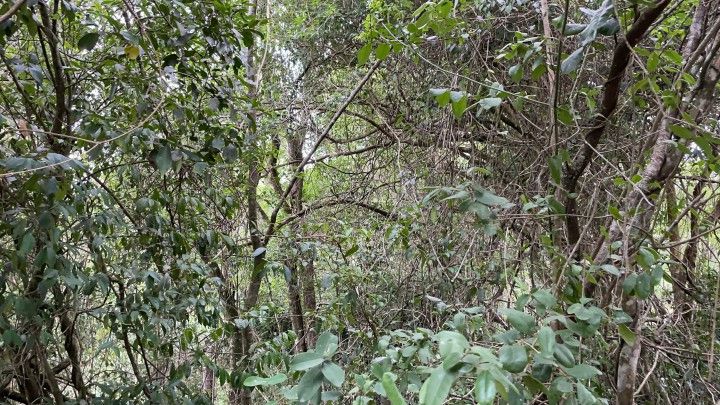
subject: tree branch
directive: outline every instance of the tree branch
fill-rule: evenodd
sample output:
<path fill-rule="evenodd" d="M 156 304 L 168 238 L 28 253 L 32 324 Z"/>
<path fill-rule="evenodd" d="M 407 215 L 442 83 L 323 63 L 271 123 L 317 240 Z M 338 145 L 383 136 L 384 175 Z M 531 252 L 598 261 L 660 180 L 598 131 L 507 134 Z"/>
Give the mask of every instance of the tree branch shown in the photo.
<path fill-rule="evenodd" d="M 25 4 L 25 0 L 19 0 L 14 3 L 6 13 L 1 16 L 0 17 L 0 24 L 4 23 L 6 21 L 10 18 Z"/>

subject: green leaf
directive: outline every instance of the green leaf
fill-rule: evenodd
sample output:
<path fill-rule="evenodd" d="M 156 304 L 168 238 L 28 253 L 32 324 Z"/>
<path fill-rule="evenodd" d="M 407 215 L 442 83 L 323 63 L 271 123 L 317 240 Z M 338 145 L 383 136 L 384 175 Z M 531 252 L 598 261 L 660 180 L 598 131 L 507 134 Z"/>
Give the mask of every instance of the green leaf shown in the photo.
<path fill-rule="evenodd" d="M 359 249 L 359 246 L 356 244 L 354 245 L 344 253 L 344 255 L 346 258 L 351 256 L 356 253 Z"/>
<path fill-rule="evenodd" d="M 328 359 L 334 355 L 337 350 L 339 341 L 338 337 L 328 331 L 324 331 L 318 338 L 316 343 L 315 352 L 324 357 Z"/>
<path fill-rule="evenodd" d="M 44 76 L 43 72 L 41 68 L 35 65 L 30 67 L 27 70 L 31 75 L 37 84 L 42 84 L 44 77 Z"/>
<path fill-rule="evenodd" d="M 40 228 L 46 230 L 50 230 L 54 228 L 55 226 L 55 221 L 51 213 L 46 211 L 44 211 L 39 215 L 38 219 L 38 223 Z"/>
<path fill-rule="evenodd" d="M 467 95 L 463 92 L 450 92 L 450 97 L 452 101 L 452 110 L 454 115 L 456 119 L 460 119 L 462 116 L 467 106 Z"/>
<path fill-rule="evenodd" d="M 572 352 L 566 345 L 562 344 L 555 345 L 554 354 L 555 359 L 562 365 L 566 367 L 572 367 L 576 361 Z"/>
<path fill-rule="evenodd" d="M 568 109 L 563 107 L 559 107 L 557 110 L 557 117 L 560 122 L 566 125 L 571 125 L 574 121 L 574 119 L 571 113 Z"/>
<path fill-rule="evenodd" d="M 606 272 L 617 277 L 621 276 L 619 271 L 614 265 L 610 264 L 605 264 L 600 266 L 601 269 Z"/>
<path fill-rule="evenodd" d="M 497 390 L 494 379 L 489 371 L 486 370 L 479 373 L 475 383 L 474 390 L 475 398 L 478 405 L 492 405 L 497 394 Z"/>
<path fill-rule="evenodd" d="M 358 65 L 362 66 L 363 65 L 367 62 L 371 53 L 372 49 L 372 45 L 371 43 L 367 43 L 361 47 L 358 53 L 357 57 Z"/>
<path fill-rule="evenodd" d="M 570 368 L 566 368 L 565 370 L 568 374 L 577 379 L 589 379 L 602 374 L 602 372 L 596 368 L 592 366 L 585 364 L 579 364 L 575 366 Z"/>
<path fill-rule="evenodd" d="M 625 325 L 624 324 L 620 324 L 619 326 L 618 324 L 618 332 L 620 336 L 625 342 L 626 344 L 631 346 L 635 344 L 637 338 L 636 334 Z"/>
<path fill-rule="evenodd" d="M 653 280 L 650 274 L 646 272 L 642 272 L 637 278 L 637 282 L 634 289 L 635 294 L 638 298 L 645 299 L 649 297 L 653 294 L 654 289 Z"/>
<path fill-rule="evenodd" d="M 656 52 L 652 52 L 649 57 L 648 57 L 646 66 L 649 72 L 655 72 L 659 63 L 660 59 L 659 54 L 656 50 Z"/>
<path fill-rule="evenodd" d="M 402 396 L 395 383 L 395 374 L 388 372 L 384 372 L 382 379 L 382 385 L 385 391 L 386 396 L 392 405 L 406 405 L 406 402 Z"/>
<path fill-rule="evenodd" d="M 322 355 L 314 352 L 303 352 L 305 353 L 300 353 L 294 356 L 290 364 L 290 371 L 299 371 L 306 370 L 310 368 L 315 367 L 323 363 L 325 359 Z"/>
<path fill-rule="evenodd" d="M 597 399 L 582 383 L 577 383 L 576 386 L 577 393 L 578 403 L 584 405 L 592 405 L 597 403 Z"/>
<path fill-rule="evenodd" d="M 469 344 L 465 336 L 457 332 L 451 331 L 441 331 L 433 337 L 439 342 L 439 352 L 441 357 L 445 358 L 452 354 L 462 354 L 469 348 Z"/>
<path fill-rule="evenodd" d="M 247 387 L 262 386 L 266 386 L 279 384 L 287 380 L 287 375 L 280 373 L 273 376 L 265 378 L 257 376 L 249 376 L 244 380 L 243 385 Z"/>
<path fill-rule="evenodd" d="M 524 71 L 522 65 L 520 64 L 516 64 L 509 69 L 509 73 L 512 80 L 517 83 L 521 81 L 524 75 Z"/>
<path fill-rule="evenodd" d="M 555 341 L 555 334 L 552 328 L 548 326 L 543 326 L 539 331 L 537 341 L 540 348 L 543 353 L 551 355 L 554 351 Z"/>
<path fill-rule="evenodd" d="M 2 337 L 5 346 L 20 346 L 23 342 L 21 336 L 16 333 L 14 329 L 8 329 L 3 332 Z"/>
<path fill-rule="evenodd" d="M 505 369 L 512 373 L 519 373 L 523 371 L 528 362 L 527 352 L 524 346 L 517 344 L 513 345 L 507 345 L 502 347 L 499 352 L 499 359 Z"/>
<path fill-rule="evenodd" d="M 641 247 L 638 252 L 637 257 L 636 255 L 636 260 L 638 264 L 645 269 L 649 269 L 655 262 L 655 256 L 652 251 L 646 248 Z"/>
<path fill-rule="evenodd" d="M 556 185 L 560 185 L 562 178 L 562 160 L 560 156 L 552 156 L 549 160 L 549 165 L 551 177 Z"/>
<path fill-rule="evenodd" d="M 21 317 L 30 318 L 34 316 L 37 312 L 38 306 L 36 301 L 28 298 L 20 297 L 15 297 L 15 313 Z"/>
<path fill-rule="evenodd" d="M 692 130 L 682 126 L 674 124 L 670 124 L 669 127 L 670 131 L 677 136 L 683 139 L 693 139 L 694 137 L 694 133 Z"/>
<path fill-rule="evenodd" d="M 637 274 L 633 273 L 627 276 L 623 282 L 622 286 L 623 290 L 626 294 L 630 294 L 636 287 L 638 278 Z"/>
<path fill-rule="evenodd" d="M 384 60 L 388 55 L 391 49 L 390 45 L 386 43 L 383 43 L 379 44 L 375 51 L 375 55 L 378 60 Z"/>
<path fill-rule="evenodd" d="M 323 365 L 322 369 L 322 373 L 327 381 L 333 385 L 337 387 L 341 387 L 345 379 L 345 372 L 340 366 L 335 363 L 327 361 Z"/>
<path fill-rule="evenodd" d="M 546 309 L 553 308 L 556 304 L 556 300 L 551 291 L 547 289 L 541 289 L 532 294 L 533 298 L 539 303 L 543 305 Z"/>
<path fill-rule="evenodd" d="M 501 206 L 505 207 L 506 206 L 511 205 L 507 199 L 503 197 L 497 195 L 486 190 L 476 190 L 476 200 L 481 203 L 488 206 Z"/>
<path fill-rule="evenodd" d="M 127 45 L 124 49 L 125 54 L 128 58 L 132 60 L 137 59 L 140 55 L 141 51 L 140 48 L 134 45 Z"/>
<path fill-rule="evenodd" d="M 562 61 L 561 66 L 561 71 L 563 74 L 567 74 L 577 70 L 584 57 L 585 47 L 580 47 L 572 53 L 564 60 Z"/>
<path fill-rule="evenodd" d="M 323 375 L 320 368 L 314 368 L 305 373 L 298 383 L 297 390 L 298 399 L 302 402 L 308 402 L 319 396 L 323 380 Z"/>
<path fill-rule="evenodd" d="M 483 110 L 487 110 L 498 107 L 502 104 L 502 99 L 500 98 L 494 97 L 491 97 L 487 98 L 479 99 L 478 104 Z"/>
<path fill-rule="evenodd" d="M 499 313 L 505 316 L 510 324 L 514 327 L 519 331 L 523 333 L 529 333 L 535 327 L 536 323 L 535 318 L 527 313 L 510 308 L 504 308 L 500 309 Z"/>
<path fill-rule="evenodd" d="M 22 242 L 21 240 L 17 253 L 21 256 L 24 257 L 35 247 L 36 241 L 34 237 L 31 233 L 28 233 L 23 236 Z"/>
<path fill-rule="evenodd" d="M 85 50 L 89 51 L 93 49 L 97 43 L 99 39 L 99 33 L 95 32 L 90 32 L 82 36 L 78 41 L 78 49 Z"/>
<path fill-rule="evenodd" d="M 155 164 L 161 174 L 164 174 L 171 169 L 172 165 L 172 161 L 171 152 L 168 146 L 164 145 L 155 151 L 153 158 Z"/>
<path fill-rule="evenodd" d="M 456 372 L 450 372 L 441 367 L 439 367 L 434 369 L 430 376 L 423 384 L 420 390 L 419 397 L 419 403 L 422 405 L 442 405 L 450 392 L 452 386 L 457 376 Z"/>

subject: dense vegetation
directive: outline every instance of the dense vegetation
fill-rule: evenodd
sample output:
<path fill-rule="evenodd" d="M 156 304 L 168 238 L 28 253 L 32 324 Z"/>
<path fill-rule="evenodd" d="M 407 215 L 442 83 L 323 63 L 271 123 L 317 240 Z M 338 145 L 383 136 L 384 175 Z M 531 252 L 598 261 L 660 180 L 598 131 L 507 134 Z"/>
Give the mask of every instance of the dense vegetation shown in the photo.
<path fill-rule="evenodd" d="M 720 302 L 720 103 L 720 0 L 304 0 L 2 0 L 0 12 L 0 403 L 176 403 L 519 404 L 720 404 L 718 313 Z"/>

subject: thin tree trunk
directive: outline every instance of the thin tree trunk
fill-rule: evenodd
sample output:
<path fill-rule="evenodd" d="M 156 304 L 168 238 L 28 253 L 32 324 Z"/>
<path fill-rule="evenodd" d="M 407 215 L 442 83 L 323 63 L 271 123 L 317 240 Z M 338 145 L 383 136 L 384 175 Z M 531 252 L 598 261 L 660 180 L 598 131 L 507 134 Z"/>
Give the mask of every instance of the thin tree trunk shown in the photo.
<path fill-rule="evenodd" d="M 314 252 L 310 252 L 309 256 L 303 268 L 302 276 L 303 302 L 306 316 L 305 321 L 305 341 L 308 348 L 314 347 L 317 336 L 315 316 L 317 305 L 316 301 L 315 282 Z"/>
<path fill-rule="evenodd" d="M 300 270 L 299 276 L 299 280 L 302 291 L 302 309 L 304 309 L 302 320 L 304 328 L 303 345 L 307 348 L 313 347 L 316 339 L 315 320 L 314 318 L 316 309 L 315 284 L 314 257 L 314 252 L 302 253 L 302 249 L 297 248 L 298 256 L 296 261 Z M 292 187 L 290 195 L 292 210 L 294 214 L 299 215 L 303 210 L 303 189 L 304 185 L 303 174 L 303 167 L 300 166 L 303 161 L 303 155 L 304 135 L 298 135 L 288 141 L 290 159 L 299 177 Z"/>
<path fill-rule="evenodd" d="M 682 307 L 685 300 L 685 294 L 683 288 L 685 285 L 685 272 L 683 268 L 684 263 L 673 263 L 668 266 L 670 273 L 674 280 L 673 287 L 673 308 L 677 309 Z M 678 216 L 677 199 L 673 183 L 668 183 L 665 191 L 666 201 L 666 216 L 668 225 L 676 222 Z M 679 226 L 673 226 L 669 233 L 669 241 L 676 242 L 680 240 L 679 230 Z M 671 257 L 675 258 L 678 261 L 683 261 L 680 257 L 679 249 L 673 246 L 670 250 Z M 701 182 L 694 188 L 693 197 L 693 202 L 698 189 L 701 188 Z"/>
<path fill-rule="evenodd" d="M 644 37 L 647 31 L 661 15 L 669 3 L 669 0 L 661 0 L 655 2 L 654 6 L 641 13 L 627 32 L 624 39 L 620 40 L 614 51 L 609 73 L 603 88 L 603 97 L 599 112 L 593 120 L 591 130 L 584 136 L 585 144 L 582 150 L 573 159 L 564 171 L 562 181 L 565 194 L 564 204 L 566 209 L 565 224 L 569 246 L 575 245 L 580 237 L 580 226 L 578 216 L 577 197 L 572 195 L 576 193 L 578 181 L 594 157 L 596 148 L 600 141 L 607 125 L 610 117 L 616 110 L 621 89 L 622 80 L 632 55 L 632 47 L 636 46 Z M 578 251 L 576 255 L 580 256 L 582 252 Z"/>
<path fill-rule="evenodd" d="M 609 236 L 595 259 L 595 263 L 605 263 L 609 256 L 611 243 L 623 239 L 635 241 L 642 230 L 646 231 L 655 208 L 652 202 L 670 177 L 678 168 L 683 156 L 682 152 L 672 144 L 673 137 L 669 127 L 680 115 L 678 108 L 670 111 L 665 111 L 658 136 L 653 147 L 651 155 L 639 181 L 625 199 L 624 212 L 632 213 L 625 230 L 619 221 L 614 220 L 610 227 Z M 621 343 L 621 354 L 618 360 L 617 371 L 617 405 L 633 405 L 634 399 L 637 365 L 641 351 L 642 338 L 638 337 L 633 345 L 627 347 Z M 714 88 L 720 74 L 720 59 L 711 54 L 713 62 L 708 64 L 710 68 L 704 69 L 706 75 L 698 79 L 699 85 L 693 93 L 697 96 L 688 98 L 685 104 L 691 117 L 697 125 L 712 100 Z M 642 314 L 638 307 L 642 304 L 636 297 L 622 295 L 623 306 L 637 309 L 633 317 L 636 324 L 636 333 L 642 329 Z M 635 253 L 625 251 L 624 256 L 629 257 Z"/>
<path fill-rule="evenodd" d="M 286 280 L 288 287 L 288 303 L 292 327 L 296 335 L 296 341 L 294 347 L 296 353 L 307 351 L 307 347 L 305 343 L 305 331 L 298 273 L 299 268 L 297 257 L 293 257 L 286 260 L 285 263 L 287 273 Z M 275 135 L 272 139 L 273 147 L 273 153 L 270 158 L 269 165 L 270 183 L 280 199 L 284 193 L 277 168 L 278 162 L 277 156 L 281 146 L 281 142 L 279 136 Z M 284 212 L 289 216 L 294 216 L 302 212 L 302 200 L 298 209 L 296 201 L 292 206 L 284 201 L 281 206 Z M 292 235 L 297 235 L 299 230 L 297 223 L 293 223 Z M 291 163 L 299 164 L 302 160 L 301 156 L 300 159 Z M 289 145 L 289 149 L 293 149 L 292 145 Z M 293 196 L 292 200 L 294 203 L 295 199 Z"/>
<path fill-rule="evenodd" d="M 307 347 L 305 337 L 305 332 L 304 317 L 300 292 L 300 288 L 298 274 L 297 260 L 288 260 L 286 265 L 288 269 L 288 296 L 291 320 L 292 327 L 297 337 L 294 349 L 296 353 L 307 351 Z"/>
<path fill-rule="evenodd" d="M 245 295 L 243 306 L 245 311 L 249 311 L 257 304 L 262 280 L 262 274 L 265 263 L 265 255 L 263 239 L 259 224 L 259 214 L 260 208 L 257 197 L 257 193 L 260 180 L 261 164 L 256 118 L 257 119 L 256 109 L 252 108 L 248 112 L 250 127 L 248 133 L 249 168 L 247 182 L 247 210 L 248 230 L 253 251 L 249 282 Z M 238 326 L 239 329 L 233 343 L 234 362 L 237 371 L 244 372 L 249 366 L 250 347 L 253 339 L 249 324 L 242 326 Z M 254 99 L 258 96 L 257 91 L 256 68 L 254 62 L 254 46 L 250 46 L 247 50 L 246 68 L 246 79 L 250 86 L 249 99 Z M 231 389 L 230 404 L 248 405 L 252 403 L 251 391 L 240 387 Z M 254 1 L 248 11 L 248 15 L 254 15 L 257 8 L 257 1 Z"/>

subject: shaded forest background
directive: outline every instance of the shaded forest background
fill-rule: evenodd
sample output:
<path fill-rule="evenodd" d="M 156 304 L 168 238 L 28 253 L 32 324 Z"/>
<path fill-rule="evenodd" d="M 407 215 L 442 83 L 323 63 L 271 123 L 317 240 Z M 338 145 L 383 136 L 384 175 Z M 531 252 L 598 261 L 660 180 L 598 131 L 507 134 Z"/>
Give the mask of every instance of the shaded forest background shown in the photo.
<path fill-rule="evenodd" d="M 0 5 L 0 403 L 151 403 L 546 404 L 720 404 L 718 309 L 720 301 L 720 169 L 719 152 L 720 4 L 719 0 L 325 0 L 12 0 Z"/>

